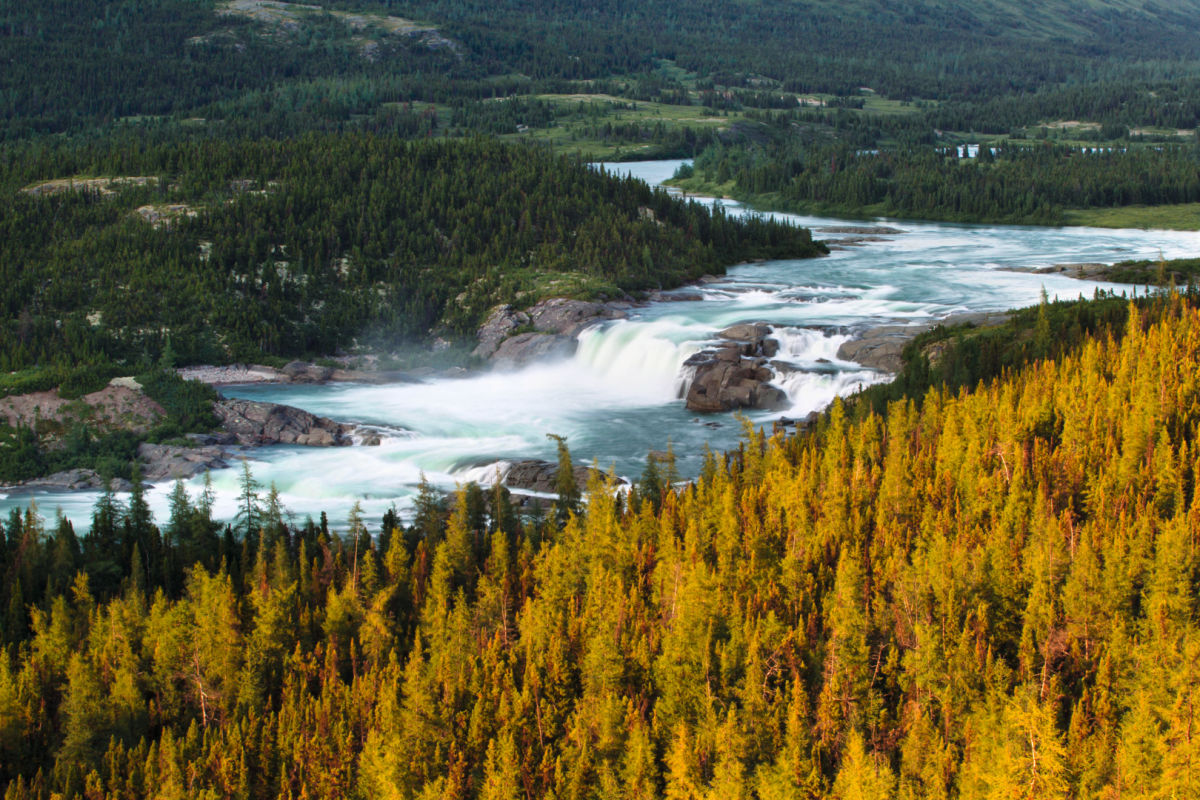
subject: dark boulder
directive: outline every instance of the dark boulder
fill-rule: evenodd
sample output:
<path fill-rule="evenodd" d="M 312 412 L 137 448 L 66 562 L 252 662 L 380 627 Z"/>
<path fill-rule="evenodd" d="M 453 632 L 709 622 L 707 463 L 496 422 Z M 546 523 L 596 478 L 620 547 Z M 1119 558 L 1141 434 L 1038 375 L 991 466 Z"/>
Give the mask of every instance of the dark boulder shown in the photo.
<path fill-rule="evenodd" d="M 728 328 L 718 333 L 718 337 L 727 341 L 717 347 L 699 352 L 688 359 L 684 366 L 694 368 L 694 374 L 685 394 L 687 408 L 694 411 L 712 413 L 746 408 L 765 410 L 778 410 L 789 406 L 786 392 L 770 384 L 774 374 L 766 361 L 778 352 L 778 342 L 770 337 L 771 327 L 762 323 L 742 323 Z"/>
<path fill-rule="evenodd" d="M 571 336 L 545 333 L 523 333 L 509 338 L 503 341 L 492 356 L 492 361 L 500 366 L 511 368 L 521 367 L 536 361 L 570 357 L 574 352 L 578 343 Z"/>
<path fill-rule="evenodd" d="M 556 462 L 530 459 L 513 462 L 504 477 L 503 483 L 507 488 L 550 494 L 555 494 L 558 466 Z M 578 465 L 573 467 L 575 481 L 580 491 L 584 490 L 593 476 L 605 481 L 607 476 L 604 472 L 591 467 Z M 618 483 L 626 483 L 622 479 Z"/>
<path fill-rule="evenodd" d="M 234 435 L 241 445 L 289 444 L 324 447 L 350 445 L 353 427 L 289 406 L 245 400 L 222 400 L 214 405 L 214 412 L 225 431 Z"/>
<path fill-rule="evenodd" d="M 789 403 L 785 392 L 769 383 L 773 375 L 763 359 L 738 356 L 729 359 L 727 349 L 722 349 L 706 359 L 703 354 L 691 358 L 688 363 L 696 370 L 686 394 L 686 407 L 693 411 L 713 413 L 746 408 L 766 410 L 776 410 L 788 407 Z"/>
<path fill-rule="evenodd" d="M 138 448 L 138 457 L 143 463 L 142 474 L 145 481 L 152 483 L 168 480 L 186 479 L 210 470 L 221 469 L 229 466 L 226 461 L 227 453 L 219 446 L 186 447 L 146 443 L 141 443 Z"/>

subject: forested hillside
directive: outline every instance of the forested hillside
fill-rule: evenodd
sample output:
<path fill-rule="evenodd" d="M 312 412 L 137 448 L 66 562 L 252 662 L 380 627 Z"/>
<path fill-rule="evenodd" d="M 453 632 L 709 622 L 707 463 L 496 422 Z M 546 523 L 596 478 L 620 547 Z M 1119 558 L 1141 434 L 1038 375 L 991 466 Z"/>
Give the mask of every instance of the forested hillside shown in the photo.
<path fill-rule="evenodd" d="M 242 0 L 57 0 L 7 3 L 0 11 L 0 133 L 9 137 L 168 117 L 205 126 L 211 117 L 236 124 L 236 118 L 218 104 L 257 98 L 258 109 L 291 116 L 288 126 L 338 126 L 385 112 L 384 104 L 417 101 L 445 103 L 538 91 L 592 91 L 586 81 L 630 78 L 631 97 L 703 104 L 704 86 L 721 94 L 741 89 L 855 95 L 863 86 L 892 99 L 954 101 L 956 118 L 973 117 L 975 105 L 1018 101 L 1003 113 L 987 105 L 991 123 L 1028 124 L 1050 113 L 1075 118 L 1120 117 L 1124 124 L 1191 125 L 1156 109 L 1180 106 L 1194 113 L 1200 47 L 1195 36 L 1200 5 L 1193 0 L 1164 4 L 1102 0 L 1042 3 L 1035 7 L 999 0 L 905 3 L 882 0 L 735 3 L 607 0 L 597 3 L 455 0 L 346 0 L 304 4 Z M 700 78 L 701 85 L 685 84 L 680 73 Z M 313 104 L 299 109 L 288 105 L 299 98 Z"/>
<path fill-rule="evenodd" d="M 352 515 L 347 539 L 330 538 L 322 526 L 288 527 L 273 502 L 257 505 L 249 482 L 241 543 L 213 526 L 206 500 L 177 493 L 170 520 L 155 528 L 137 494 L 127 510 L 104 500 L 89 538 L 15 514 L 4 524 L 5 649 L 0 660 L 0 761 L 10 798 L 64 796 L 423 797 L 1015 797 L 1191 796 L 1200 780 L 1194 749 L 1197 495 L 1200 311 L 1175 296 L 1144 310 L 1131 308 L 1122 336 L 1092 340 L 1057 361 L 1042 361 L 965 394 L 931 390 L 920 406 L 898 401 L 884 417 L 836 404 L 812 435 L 769 439 L 751 433 L 738 452 L 711 459 L 701 478 L 678 493 L 658 488 L 625 505 L 599 484 L 565 525 L 515 522 L 503 497 L 465 489 L 446 522 L 427 496 L 412 523 L 369 538 Z"/>
<path fill-rule="evenodd" d="M 26 142 L 64 134 L 87 143 L 121 137 L 153 142 L 292 137 L 309 132 L 368 132 L 407 138 L 495 136 L 536 141 L 558 151 L 608 159 L 694 156 L 706 147 L 757 148 L 780 138 L 782 146 L 759 154 L 778 175 L 828 148 L 887 149 L 903 174 L 937 182 L 926 162 L 930 145 L 1053 139 L 1067 146 L 1132 147 L 1193 144 L 1200 115 L 1200 2 L 1054 2 L 1028 7 L 1005 0 L 905 3 L 876 0 L 737 3 L 609 0 L 590 4 L 464 0 L 325 0 L 315 3 L 244 0 L 57 0 L 47 3 L 9 2 L 0 12 L 0 142 Z M 963 181 L 960 191 L 907 199 L 888 191 L 843 187 L 846 178 L 794 192 L 782 206 L 944 218 L 1061 222 L 1058 200 L 1040 198 L 1039 189 L 1069 195 L 1075 184 L 1061 173 L 1036 185 L 982 171 Z M 1117 183 L 1131 169 L 1112 160 L 1091 163 L 1096 185 Z M 997 213 L 960 209 L 960 196 L 989 204 Z M 775 202 L 741 186 L 744 198 Z M 20 146 L 7 159 L 25 158 Z"/>
<path fill-rule="evenodd" d="M 357 343 L 395 347 L 441 335 L 471 334 L 499 301 L 528 305 L 548 296 L 620 297 L 625 292 L 673 286 L 748 258 L 816 255 L 825 251 L 804 229 L 757 219 L 735 220 L 628 179 L 617 179 L 542 150 L 485 140 L 409 143 L 396 136 L 355 134 L 276 141 L 199 141 L 148 147 L 135 142 L 91 147 L 29 145 L 0 172 L 0 306 L 3 311 L 0 370 L 116 362 L 154 364 L 169 346 L 177 364 L 329 354 Z"/>

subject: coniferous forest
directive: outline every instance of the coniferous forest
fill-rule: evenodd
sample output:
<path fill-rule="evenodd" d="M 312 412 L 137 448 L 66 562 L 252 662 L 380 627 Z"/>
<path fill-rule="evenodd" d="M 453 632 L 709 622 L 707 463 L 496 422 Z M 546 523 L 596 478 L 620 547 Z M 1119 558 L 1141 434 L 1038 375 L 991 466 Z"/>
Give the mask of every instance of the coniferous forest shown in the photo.
<path fill-rule="evenodd" d="M 1072 208 L 1107 208 L 1137 205 L 1157 206 L 1200 202 L 1200 150 L 1190 145 L 1115 152 L 1107 148 L 1079 148 L 1060 145 L 980 147 L 977 157 L 963 157 L 961 150 L 939 151 L 929 147 L 863 151 L 842 143 L 814 146 L 793 140 L 766 147 L 750 145 L 708 148 L 695 161 L 694 171 L 721 184 L 731 180 L 736 197 L 763 198 L 773 207 L 814 213 L 882 215 L 903 218 L 1061 225 L 1065 222 L 1064 212 Z"/>
<path fill-rule="evenodd" d="M 936 328 L 911 341 L 896 379 L 835 402 L 806 426 L 766 432 L 745 421 L 737 449 L 706 453 L 697 479 L 679 482 L 670 449 L 620 492 L 615 474 L 580 486 L 566 439 L 557 435 L 555 495 L 525 507 L 500 484 L 442 495 L 423 476 L 413 509 L 296 521 L 243 460 L 236 516 L 221 518 L 210 481 L 198 492 L 176 482 L 167 515 L 153 515 L 136 457 L 139 442 L 179 443 L 215 428 L 213 388 L 179 378 L 177 365 L 284 361 L 467 344 L 498 304 L 524 310 L 549 297 L 631 301 L 749 260 L 824 255 L 808 230 L 754 216 L 737 217 L 589 167 L 587 161 L 694 157 L 675 182 L 774 208 L 833 215 L 1063 225 L 1082 212 L 1175 209 L 1175 227 L 1192 230 L 1200 192 L 1200 2 L 945 0 L 548 1 L 506 0 L 10 0 L 0 3 L 0 398 L 51 390 L 70 402 L 127 375 L 164 411 L 150 431 L 60 430 L 49 448 L 37 428 L 0 424 L 0 481 L 18 481 L 79 465 L 132 480 L 130 493 L 102 492 L 85 530 L 32 504 L 0 518 L 0 786 L 5 800 L 165 798 L 808 799 L 1066 800 L 1200 797 L 1200 300 L 1192 287 L 1195 259 L 1118 263 L 1108 279 L 1159 285 L 1133 301 L 1111 294 L 1014 311 L 1003 326 Z"/>
<path fill-rule="evenodd" d="M 768 438 L 750 429 L 737 452 L 710 456 L 700 478 L 679 491 L 644 482 L 623 502 L 599 481 L 586 488 L 586 506 L 565 486 L 554 514 L 540 521 L 517 519 L 503 490 L 463 489 L 446 512 L 430 492 L 410 521 L 389 516 L 380 535 L 370 537 L 353 511 L 347 536 L 331 536 L 324 523 L 288 526 L 271 496 L 261 500 L 247 471 L 243 515 L 222 533 L 205 500 L 176 489 L 169 521 L 155 526 L 138 492 L 123 506 L 107 495 L 82 541 L 68 524 L 15 513 L 5 522 L 6 649 L 0 663 L 0 753 L 10 798 L 63 796 L 420 797 L 1190 797 L 1199 779 L 1193 735 L 1196 656 L 1197 406 L 1200 315 L 1192 300 L 1176 296 L 1127 310 L 1125 323 L 1054 360 L 1041 360 L 968 389 L 897 400 L 881 416 L 864 404 L 835 404 L 812 435 Z"/>
<path fill-rule="evenodd" d="M 85 148 L 30 145 L 3 175 L 0 208 L 0 307 L 6 312 L 0 370 L 93 363 L 155 363 L 169 343 L 177 363 L 216 363 L 331 353 L 362 339 L 392 344 L 472 333 L 499 302 L 531 303 L 557 293 L 604 299 L 649 289 L 673 287 L 748 258 L 812 256 L 825 252 L 805 230 L 759 218 L 734 220 L 629 179 L 618 179 L 536 148 L 504 145 L 491 140 L 411 142 L 396 136 L 355 133 L 337 136 L 313 134 L 290 140 L 197 141 L 148 147 L 126 144 Z"/>

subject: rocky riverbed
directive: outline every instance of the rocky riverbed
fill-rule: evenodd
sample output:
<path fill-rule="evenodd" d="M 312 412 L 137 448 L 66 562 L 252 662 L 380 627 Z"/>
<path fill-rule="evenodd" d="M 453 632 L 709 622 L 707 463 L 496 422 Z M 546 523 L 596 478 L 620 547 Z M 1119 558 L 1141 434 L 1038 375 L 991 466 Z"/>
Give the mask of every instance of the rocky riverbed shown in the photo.
<path fill-rule="evenodd" d="M 248 447 L 282 444 L 315 447 L 341 447 L 355 444 L 378 445 L 381 441 L 378 433 L 335 421 L 287 405 L 223 398 L 213 405 L 213 411 L 221 427 L 212 433 L 189 434 L 190 445 L 143 442 L 138 446 L 137 456 L 143 480 L 150 482 L 190 478 L 210 470 L 224 469 Z M 111 419 L 107 430 L 128 430 L 136 433 L 146 431 L 145 414 L 162 409 L 126 382 L 82 398 L 84 413 L 91 417 L 115 409 L 125 409 L 124 426 Z M 37 418 L 60 426 L 70 421 L 66 413 L 80 411 L 80 401 L 64 402 L 53 391 L 4 399 L 0 412 L 11 414 L 10 419 L 23 420 L 19 415 L 28 406 Z M 104 488 L 105 481 L 95 470 L 71 469 L 43 477 L 0 488 L 4 489 L 70 491 Z M 117 491 L 128 491 L 131 483 L 117 478 L 111 485 Z M 143 415 L 129 413 L 129 409 L 140 409 Z"/>

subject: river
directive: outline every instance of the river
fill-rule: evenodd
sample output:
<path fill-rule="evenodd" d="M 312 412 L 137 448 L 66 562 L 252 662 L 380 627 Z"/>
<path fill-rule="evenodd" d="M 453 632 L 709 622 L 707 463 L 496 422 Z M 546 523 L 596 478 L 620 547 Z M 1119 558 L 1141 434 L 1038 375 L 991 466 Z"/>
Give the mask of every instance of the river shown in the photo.
<path fill-rule="evenodd" d="M 835 397 L 888 377 L 836 359 L 837 347 L 857 330 L 877 324 L 926 321 L 964 312 L 1001 310 L 1038 303 L 1043 288 L 1053 298 L 1090 297 L 1095 289 L 1129 289 L 1055 275 L 1011 271 L 1069 262 L 1111 262 L 1134 258 L 1195 256 L 1200 250 L 1200 232 L 1024 227 L 881 221 L 876 223 L 772 214 L 814 229 L 814 236 L 835 244 L 846 235 L 822 233 L 821 228 L 881 224 L 904 231 L 837 249 L 826 258 L 773 261 L 732 267 L 723 279 L 699 287 L 704 299 L 656 303 L 632 310 L 630 318 L 583 331 L 575 357 L 510 373 L 487 372 L 420 383 L 380 386 L 337 384 L 318 386 L 263 385 L 224 387 L 225 395 L 294 405 L 337 420 L 375 426 L 385 434 L 381 446 L 322 449 L 280 446 L 248 451 L 254 477 L 265 486 L 275 484 L 286 508 L 299 520 L 326 510 L 332 524 L 341 525 L 357 499 L 373 528 L 391 505 L 406 518 L 421 474 L 446 490 L 465 480 L 489 481 L 510 458 L 554 458 L 554 444 L 545 434 L 566 435 L 573 457 L 635 479 L 644 469 L 647 452 L 673 445 L 682 477 L 697 474 L 705 445 L 717 452 L 737 445 L 741 426 L 731 414 L 701 416 L 686 410 L 680 395 L 682 363 L 722 329 L 735 323 L 764 321 L 773 324 L 783 358 L 800 368 L 778 384 L 789 394 L 790 410 L 748 414 L 757 425 L 782 416 L 798 417 L 826 406 Z M 97 492 L 33 495 L 45 517 L 60 509 L 82 530 L 88 526 Z M 240 467 L 212 473 L 216 513 L 225 519 L 235 516 Z M 656 184 L 670 177 L 682 161 L 599 165 Z M 166 521 L 169 482 L 147 492 L 157 520 Z M 30 503 L 31 494 L 0 497 L 0 512 Z M 748 213 L 736 203 L 723 202 L 728 214 Z M 193 497 L 201 490 L 201 478 L 186 483 Z"/>

